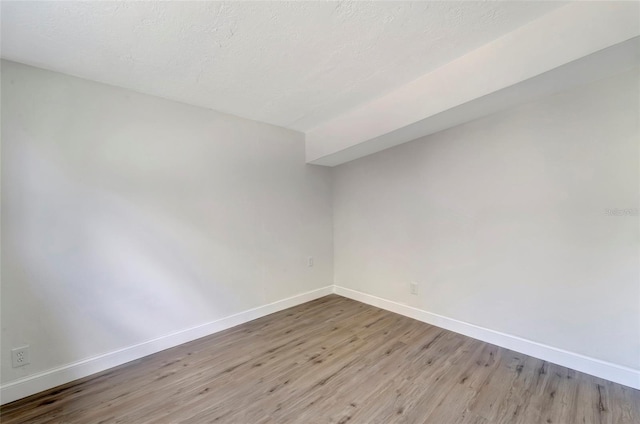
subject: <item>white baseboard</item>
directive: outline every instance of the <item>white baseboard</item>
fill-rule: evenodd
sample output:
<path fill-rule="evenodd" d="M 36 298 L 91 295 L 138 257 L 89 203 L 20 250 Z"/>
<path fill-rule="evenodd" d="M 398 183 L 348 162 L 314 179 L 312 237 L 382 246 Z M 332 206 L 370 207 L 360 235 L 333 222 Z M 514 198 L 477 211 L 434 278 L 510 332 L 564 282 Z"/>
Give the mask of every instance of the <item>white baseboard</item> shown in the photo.
<path fill-rule="evenodd" d="M 457 320 L 357 291 L 334 285 L 334 293 L 367 304 L 396 313 L 467 336 L 563 366 L 640 390 L 640 370 L 630 368 L 549 346 L 511 335 L 492 330 Z"/>
<path fill-rule="evenodd" d="M 143 357 L 238 325 L 333 293 L 333 286 L 327 286 L 245 311 L 230 316 L 135 345 L 29 376 L 6 384 L 0 387 L 0 404 L 8 403 L 37 393 L 108 369 Z"/>
<path fill-rule="evenodd" d="M 634 388 L 640 389 L 640 371 L 535 342 L 453 319 L 364 293 L 338 286 L 329 286 L 308 292 L 255 308 L 198 326 L 135 345 L 29 376 L 6 384 L 0 387 L 0 404 L 8 403 L 37 393 L 108 369 L 143 357 L 241 324 L 333 293 L 412 318 L 486 342 L 506 348 L 579 371 Z"/>

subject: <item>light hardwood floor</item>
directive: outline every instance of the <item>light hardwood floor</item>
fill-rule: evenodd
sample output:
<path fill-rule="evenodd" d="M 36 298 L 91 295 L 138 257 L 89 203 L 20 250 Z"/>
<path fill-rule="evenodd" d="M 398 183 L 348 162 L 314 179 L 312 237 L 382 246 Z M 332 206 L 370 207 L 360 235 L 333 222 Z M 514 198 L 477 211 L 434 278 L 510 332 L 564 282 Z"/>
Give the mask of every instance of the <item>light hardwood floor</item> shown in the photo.
<path fill-rule="evenodd" d="M 335 295 L 331 295 L 133 362 L 2 407 L 1 423 L 12 423 L 299 423 L 303 424 L 408 423 L 461 424 L 516 423 L 640 423 L 640 391 L 616 384 L 485 343 Z"/>

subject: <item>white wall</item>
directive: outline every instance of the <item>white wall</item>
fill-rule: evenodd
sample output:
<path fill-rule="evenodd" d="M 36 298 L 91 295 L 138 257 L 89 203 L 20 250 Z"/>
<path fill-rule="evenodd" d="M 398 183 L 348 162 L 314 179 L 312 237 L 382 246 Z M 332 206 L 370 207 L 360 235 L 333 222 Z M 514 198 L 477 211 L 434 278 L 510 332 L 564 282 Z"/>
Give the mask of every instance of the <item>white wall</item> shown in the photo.
<path fill-rule="evenodd" d="M 335 281 L 338 285 L 476 325 L 640 371 L 640 288 L 638 203 L 639 199 L 639 72 L 634 71 L 500 113 L 334 168 L 334 251 Z M 635 209 L 635 216 L 607 216 L 605 209 Z M 409 281 L 419 281 L 419 295 L 409 294 Z"/>
<path fill-rule="evenodd" d="M 9 62 L 2 61 L 2 233 L 1 373 L 3 385 L 47 370 L 134 345 L 330 284 L 335 269 L 336 284 L 448 317 L 631 368 L 640 369 L 640 269 L 638 261 L 638 216 L 606 216 L 605 209 L 639 208 L 638 70 L 514 109 L 334 168 L 332 200 L 329 169 L 305 165 L 303 139 L 300 133 Z M 9 348 L 29 343 L 32 365 L 11 369 Z M 409 295 L 409 281 L 420 282 L 419 296 Z M 315 267 L 307 268 L 306 256 L 315 256 Z"/>
<path fill-rule="evenodd" d="M 271 302 L 332 284 L 332 220 L 329 170 L 304 164 L 304 139 L 301 133 L 9 62 L 2 61 L 2 383 L 166 335 Z M 24 344 L 31 345 L 31 365 L 17 369 L 11 368 L 9 348 Z M 307 268 L 307 256 L 315 257 L 315 267 Z"/>

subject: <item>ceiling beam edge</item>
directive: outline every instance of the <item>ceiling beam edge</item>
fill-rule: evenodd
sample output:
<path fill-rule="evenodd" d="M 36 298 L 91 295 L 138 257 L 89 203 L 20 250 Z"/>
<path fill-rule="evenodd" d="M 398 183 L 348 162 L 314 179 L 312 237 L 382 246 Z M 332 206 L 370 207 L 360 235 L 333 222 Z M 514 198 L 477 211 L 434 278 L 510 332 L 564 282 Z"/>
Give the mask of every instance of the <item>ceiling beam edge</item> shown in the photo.
<path fill-rule="evenodd" d="M 467 108 L 475 113 L 458 113 L 461 106 L 472 104 L 477 100 L 490 98 L 493 110 L 500 110 L 499 98 L 503 97 L 509 101 L 504 103 L 508 106 L 518 104 L 517 91 L 504 96 L 504 90 L 540 76 L 558 91 L 562 88 L 549 72 L 586 56 L 633 39 L 640 35 L 638 16 L 639 5 L 635 3 L 609 2 L 578 2 L 562 7 L 415 80 L 390 93 L 305 133 L 306 159 L 308 163 L 332 166 L 367 155 L 404 142 L 426 135 L 420 128 L 447 128 L 477 118 L 477 108 Z M 492 93 L 503 93 L 496 98 L 491 98 Z M 525 102 L 531 95 L 522 97 Z M 531 90 L 518 90 L 527 93 Z M 452 110 L 457 113 L 444 113 Z"/>

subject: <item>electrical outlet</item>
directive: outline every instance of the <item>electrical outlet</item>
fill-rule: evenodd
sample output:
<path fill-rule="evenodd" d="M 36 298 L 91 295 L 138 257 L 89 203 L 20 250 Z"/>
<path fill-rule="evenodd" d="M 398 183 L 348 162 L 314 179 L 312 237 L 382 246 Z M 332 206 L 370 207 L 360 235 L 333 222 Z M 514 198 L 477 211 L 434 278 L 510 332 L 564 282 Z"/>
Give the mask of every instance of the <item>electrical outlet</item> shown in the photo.
<path fill-rule="evenodd" d="M 414 295 L 417 295 L 418 293 L 418 283 L 416 282 L 411 282 L 410 285 L 410 293 Z"/>
<path fill-rule="evenodd" d="M 314 265 L 314 258 L 311 256 L 310 255 L 307 259 L 307 263 L 308 267 L 313 267 Z"/>
<path fill-rule="evenodd" d="M 29 364 L 29 346 L 27 345 L 21 347 L 15 348 L 11 350 L 12 356 L 12 366 L 15 368 L 23 366 Z"/>

